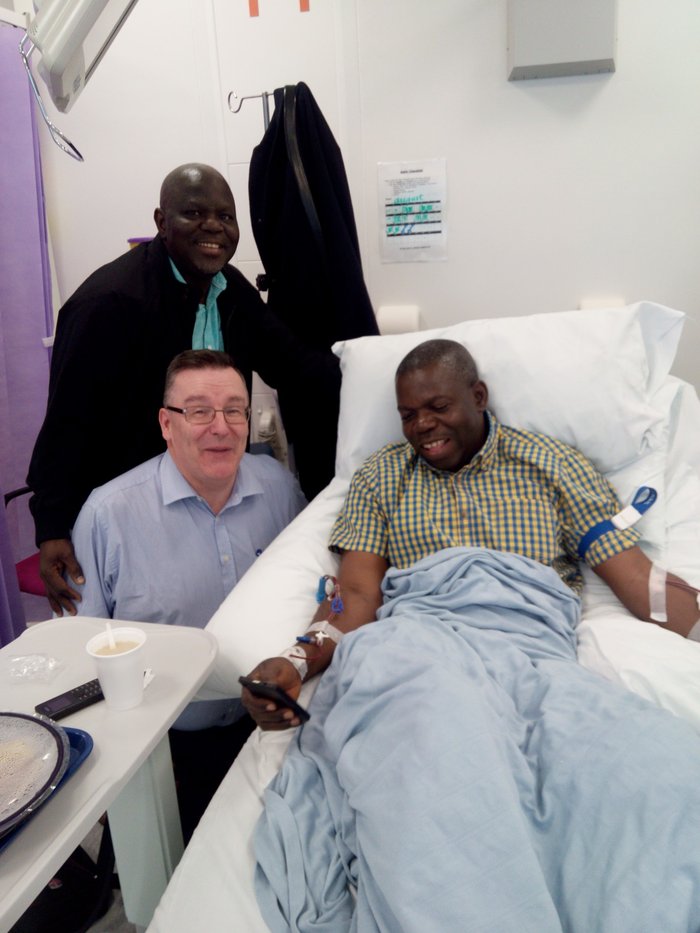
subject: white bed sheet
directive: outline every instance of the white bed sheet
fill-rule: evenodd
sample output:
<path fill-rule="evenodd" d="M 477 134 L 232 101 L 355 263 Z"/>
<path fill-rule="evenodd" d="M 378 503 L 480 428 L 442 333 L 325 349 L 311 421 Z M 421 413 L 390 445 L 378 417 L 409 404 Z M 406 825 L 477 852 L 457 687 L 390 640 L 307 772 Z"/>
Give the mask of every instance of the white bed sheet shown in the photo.
<path fill-rule="evenodd" d="M 224 779 L 193 835 L 148 928 L 147 933 L 193 933 L 200 930 L 209 933 L 270 933 L 259 912 L 254 890 L 255 859 L 252 842 L 253 831 L 263 808 L 263 791 L 279 769 L 292 736 L 292 732 L 264 733 L 258 729 L 253 733 Z M 311 681 L 302 690 L 301 703 L 308 703 L 316 685 Z"/>
<path fill-rule="evenodd" d="M 254 895 L 252 833 L 262 809 L 262 793 L 280 765 L 292 734 L 255 731 L 221 785 L 193 837 L 148 928 L 148 933 L 190 933 L 195 930 L 267 933 Z M 348 480 L 337 478 L 270 547 L 239 584 L 209 624 L 220 643 L 220 660 L 203 697 L 229 693 L 239 674 L 248 672 L 258 660 L 290 644 L 315 610 L 315 585 L 320 574 L 334 572 L 338 560 L 326 550 L 327 535 L 345 496 Z M 620 683 L 690 721 L 700 732 L 700 645 L 633 618 L 594 575 L 589 572 L 579 633 L 579 660 L 590 669 Z M 662 457 L 657 450 L 645 458 L 640 472 L 656 482 L 662 504 L 654 519 L 649 512 L 647 550 L 655 559 L 700 587 L 700 403 L 692 387 L 670 378 L 663 385 L 670 411 Z M 620 472 L 620 484 L 639 481 L 640 469 L 636 466 L 629 478 Z M 303 687 L 302 703 L 307 703 L 316 685 L 313 681 Z"/>

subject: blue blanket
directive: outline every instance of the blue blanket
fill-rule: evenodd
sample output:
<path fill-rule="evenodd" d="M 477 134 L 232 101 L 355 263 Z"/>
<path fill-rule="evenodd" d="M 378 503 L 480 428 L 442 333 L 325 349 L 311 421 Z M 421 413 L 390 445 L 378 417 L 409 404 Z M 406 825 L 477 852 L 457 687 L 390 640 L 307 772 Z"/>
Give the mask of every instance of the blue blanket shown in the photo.
<path fill-rule="evenodd" d="M 700 929 L 700 738 L 686 723 L 578 666 L 574 647 L 579 601 L 551 570 L 518 556 L 484 550 L 453 548 L 427 558 L 407 570 L 391 570 L 384 583 L 385 601 L 378 621 L 344 638 L 311 703 L 312 720 L 299 730 L 279 774 L 266 791 L 265 812 L 256 830 L 256 890 L 262 914 L 272 931 L 431 933 L 698 933 Z"/>

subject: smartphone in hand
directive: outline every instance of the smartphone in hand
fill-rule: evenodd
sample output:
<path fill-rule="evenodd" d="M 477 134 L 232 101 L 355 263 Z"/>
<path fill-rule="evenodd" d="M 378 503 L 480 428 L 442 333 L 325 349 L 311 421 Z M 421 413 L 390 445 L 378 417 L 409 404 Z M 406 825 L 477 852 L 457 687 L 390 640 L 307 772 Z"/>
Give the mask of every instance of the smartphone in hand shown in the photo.
<path fill-rule="evenodd" d="M 238 681 L 250 691 L 254 696 L 272 701 L 283 707 L 290 709 L 299 718 L 301 722 L 305 722 L 309 720 L 310 714 L 286 693 L 282 688 L 275 684 L 254 680 L 244 676 L 239 676 Z"/>

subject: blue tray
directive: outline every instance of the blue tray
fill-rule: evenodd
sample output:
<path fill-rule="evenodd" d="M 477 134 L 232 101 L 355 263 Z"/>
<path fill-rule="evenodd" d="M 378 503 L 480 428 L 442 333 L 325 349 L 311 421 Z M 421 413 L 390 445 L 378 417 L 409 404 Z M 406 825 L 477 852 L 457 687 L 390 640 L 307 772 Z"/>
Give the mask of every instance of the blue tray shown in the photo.
<path fill-rule="evenodd" d="M 69 764 L 60 781 L 53 792 L 46 800 L 52 800 L 54 795 L 77 770 L 89 755 L 93 747 L 93 739 L 88 733 L 81 729 L 66 727 L 62 727 L 68 736 L 70 751 Z M 41 807 L 40 807 L 0 839 L 0 854 L 11 843 Z"/>

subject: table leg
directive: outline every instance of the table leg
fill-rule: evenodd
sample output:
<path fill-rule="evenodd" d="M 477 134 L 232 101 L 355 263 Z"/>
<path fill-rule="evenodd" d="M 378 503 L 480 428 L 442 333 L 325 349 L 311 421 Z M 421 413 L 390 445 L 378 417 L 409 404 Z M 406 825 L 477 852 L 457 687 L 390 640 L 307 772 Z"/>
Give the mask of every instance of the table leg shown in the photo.
<path fill-rule="evenodd" d="M 109 820 L 126 917 L 137 926 L 147 927 L 170 878 L 182 855 L 184 848 L 167 733 L 108 810 Z"/>

